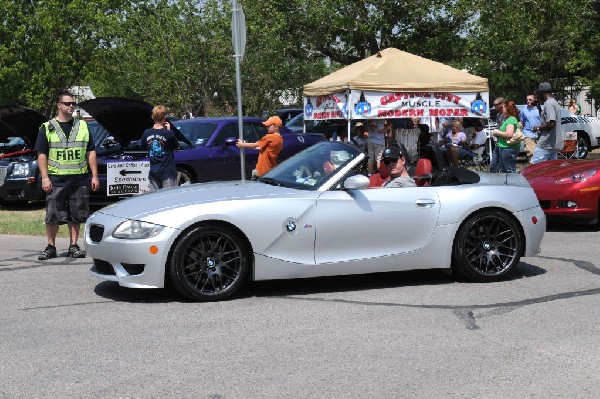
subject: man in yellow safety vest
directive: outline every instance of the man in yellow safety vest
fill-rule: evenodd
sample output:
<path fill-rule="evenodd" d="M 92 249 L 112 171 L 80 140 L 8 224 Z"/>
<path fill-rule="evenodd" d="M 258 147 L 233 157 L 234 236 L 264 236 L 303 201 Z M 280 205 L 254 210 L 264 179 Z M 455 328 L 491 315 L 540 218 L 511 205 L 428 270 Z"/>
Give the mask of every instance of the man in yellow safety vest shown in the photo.
<path fill-rule="evenodd" d="M 35 147 L 38 154 L 38 165 L 42 182 L 42 188 L 46 195 L 46 214 L 45 218 L 47 245 L 38 257 L 39 261 L 57 257 L 55 241 L 60 224 L 68 224 L 70 240 L 67 256 L 78 258 L 85 257 L 85 252 L 77 245 L 80 229 L 80 225 L 86 221 L 89 214 L 89 192 L 90 178 L 89 174 L 91 170 L 91 187 L 95 192 L 99 187 L 98 174 L 95 147 L 85 121 L 73 118 L 75 102 L 73 97 L 69 92 L 61 91 L 56 102 L 57 112 L 56 117 L 51 119 L 40 127 Z"/>

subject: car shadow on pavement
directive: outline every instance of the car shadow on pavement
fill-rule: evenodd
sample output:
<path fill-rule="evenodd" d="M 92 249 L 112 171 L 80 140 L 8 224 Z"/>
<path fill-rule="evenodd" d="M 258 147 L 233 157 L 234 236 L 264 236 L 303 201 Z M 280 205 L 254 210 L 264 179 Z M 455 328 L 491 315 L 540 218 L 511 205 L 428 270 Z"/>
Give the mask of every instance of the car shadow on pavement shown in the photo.
<path fill-rule="evenodd" d="M 96 285 L 94 291 L 98 296 L 115 301 L 121 302 L 144 303 L 159 303 L 182 302 L 186 301 L 175 292 L 169 289 L 132 289 L 119 286 L 118 283 L 109 281 L 103 281 Z"/>
<path fill-rule="evenodd" d="M 461 284 L 478 284 L 468 282 L 441 270 L 417 270 L 397 272 L 376 273 L 360 275 L 338 276 L 301 279 L 260 281 L 246 283 L 231 299 L 241 299 L 255 297 L 272 297 L 309 295 L 327 293 L 363 291 L 416 286 L 427 286 Z M 191 302 L 171 289 L 133 289 L 121 287 L 116 282 L 104 281 L 96 285 L 94 292 L 99 296 L 113 301 L 139 303 L 161 303 L 180 302 L 184 303 Z M 522 261 L 509 281 L 533 277 L 544 274 L 547 270 Z"/>
<path fill-rule="evenodd" d="M 600 224 L 577 224 L 555 223 L 548 223 L 546 227 L 546 231 L 551 232 L 596 232 L 600 231 Z"/>
<path fill-rule="evenodd" d="M 478 284 L 466 280 L 442 270 L 430 269 L 432 270 L 417 270 L 397 272 L 376 273 L 363 275 L 338 276 L 303 279 L 263 281 L 250 283 L 241 290 L 238 296 L 255 296 L 259 297 L 307 295 L 325 293 L 360 291 L 417 286 L 427 286 L 461 284 Z M 538 276 L 547 273 L 545 269 L 522 261 L 509 281 Z"/>

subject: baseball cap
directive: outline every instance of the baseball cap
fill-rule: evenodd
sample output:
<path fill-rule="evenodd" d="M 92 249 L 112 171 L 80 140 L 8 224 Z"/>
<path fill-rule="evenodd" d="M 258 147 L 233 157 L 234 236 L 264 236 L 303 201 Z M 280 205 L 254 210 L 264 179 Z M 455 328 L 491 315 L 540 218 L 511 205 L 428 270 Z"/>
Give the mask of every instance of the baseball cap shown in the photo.
<path fill-rule="evenodd" d="M 355 126 L 356 127 L 362 127 L 365 125 L 361 122 L 357 122 Z"/>
<path fill-rule="evenodd" d="M 552 90 L 550 83 L 546 82 L 541 82 L 539 86 L 539 91 L 542 92 L 551 92 Z"/>
<path fill-rule="evenodd" d="M 402 157 L 403 157 L 400 147 L 396 146 L 391 146 L 386 148 L 385 148 L 384 152 L 383 150 L 382 158 L 389 159 L 398 159 Z"/>
<path fill-rule="evenodd" d="M 281 118 L 277 116 L 271 116 L 271 117 L 266 120 L 267 121 L 262 122 L 264 126 L 268 126 L 267 127 L 274 125 L 278 126 L 282 126 L 283 124 Z"/>

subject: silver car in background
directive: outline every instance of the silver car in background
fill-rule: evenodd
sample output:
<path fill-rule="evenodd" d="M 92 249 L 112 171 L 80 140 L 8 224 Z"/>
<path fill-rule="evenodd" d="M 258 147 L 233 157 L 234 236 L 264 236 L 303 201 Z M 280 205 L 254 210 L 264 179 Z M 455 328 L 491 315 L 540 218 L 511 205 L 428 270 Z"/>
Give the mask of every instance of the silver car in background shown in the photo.
<path fill-rule="evenodd" d="M 424 177 L 425 185 L 412 188 L 369 188 L 369 179 L 366 175 L 366 155 L 352 145 L 336 142 L 321 142 L 295 155 L 255 181 L 239 182 L 204 183 L 165 189 L 126 200 L 101 209 L 90 216 L 85 229 L 87 252 L 93 259 L 92 275 L 132 288 L 160 288 L 170 285 L 187 298 L 200 301 L 220 300 L 232 296 L 246 280 L 285 279 L 423 269 L 451 269 L 460 276 L 476 282 L 491 282 L 508 278 L 516 269 L 522 256 L 532 256 L 538 253 L 547 222 L 533 191 L 525 179 L 517 174 L 480 174 L 462 169 L 444 168 Z"/>

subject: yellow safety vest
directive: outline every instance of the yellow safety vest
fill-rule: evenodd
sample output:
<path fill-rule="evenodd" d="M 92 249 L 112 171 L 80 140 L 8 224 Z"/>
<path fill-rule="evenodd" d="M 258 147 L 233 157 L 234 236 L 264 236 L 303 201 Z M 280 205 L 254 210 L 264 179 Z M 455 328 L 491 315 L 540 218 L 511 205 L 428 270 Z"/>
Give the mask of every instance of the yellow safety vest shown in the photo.
<path fill-rule="evenodd" d="M 89 131 L 86 122 L 75 118 L 72 130 L 68 139 L 62 130 L 58 122 L 55 118 L 43 124 L 44 125 L 49 146 L 48 163 L 48 173 L 52 175 L 71 175 L 86 174 L 88 170 L 86 155 L 87 147 L 89 139 Z"/>

